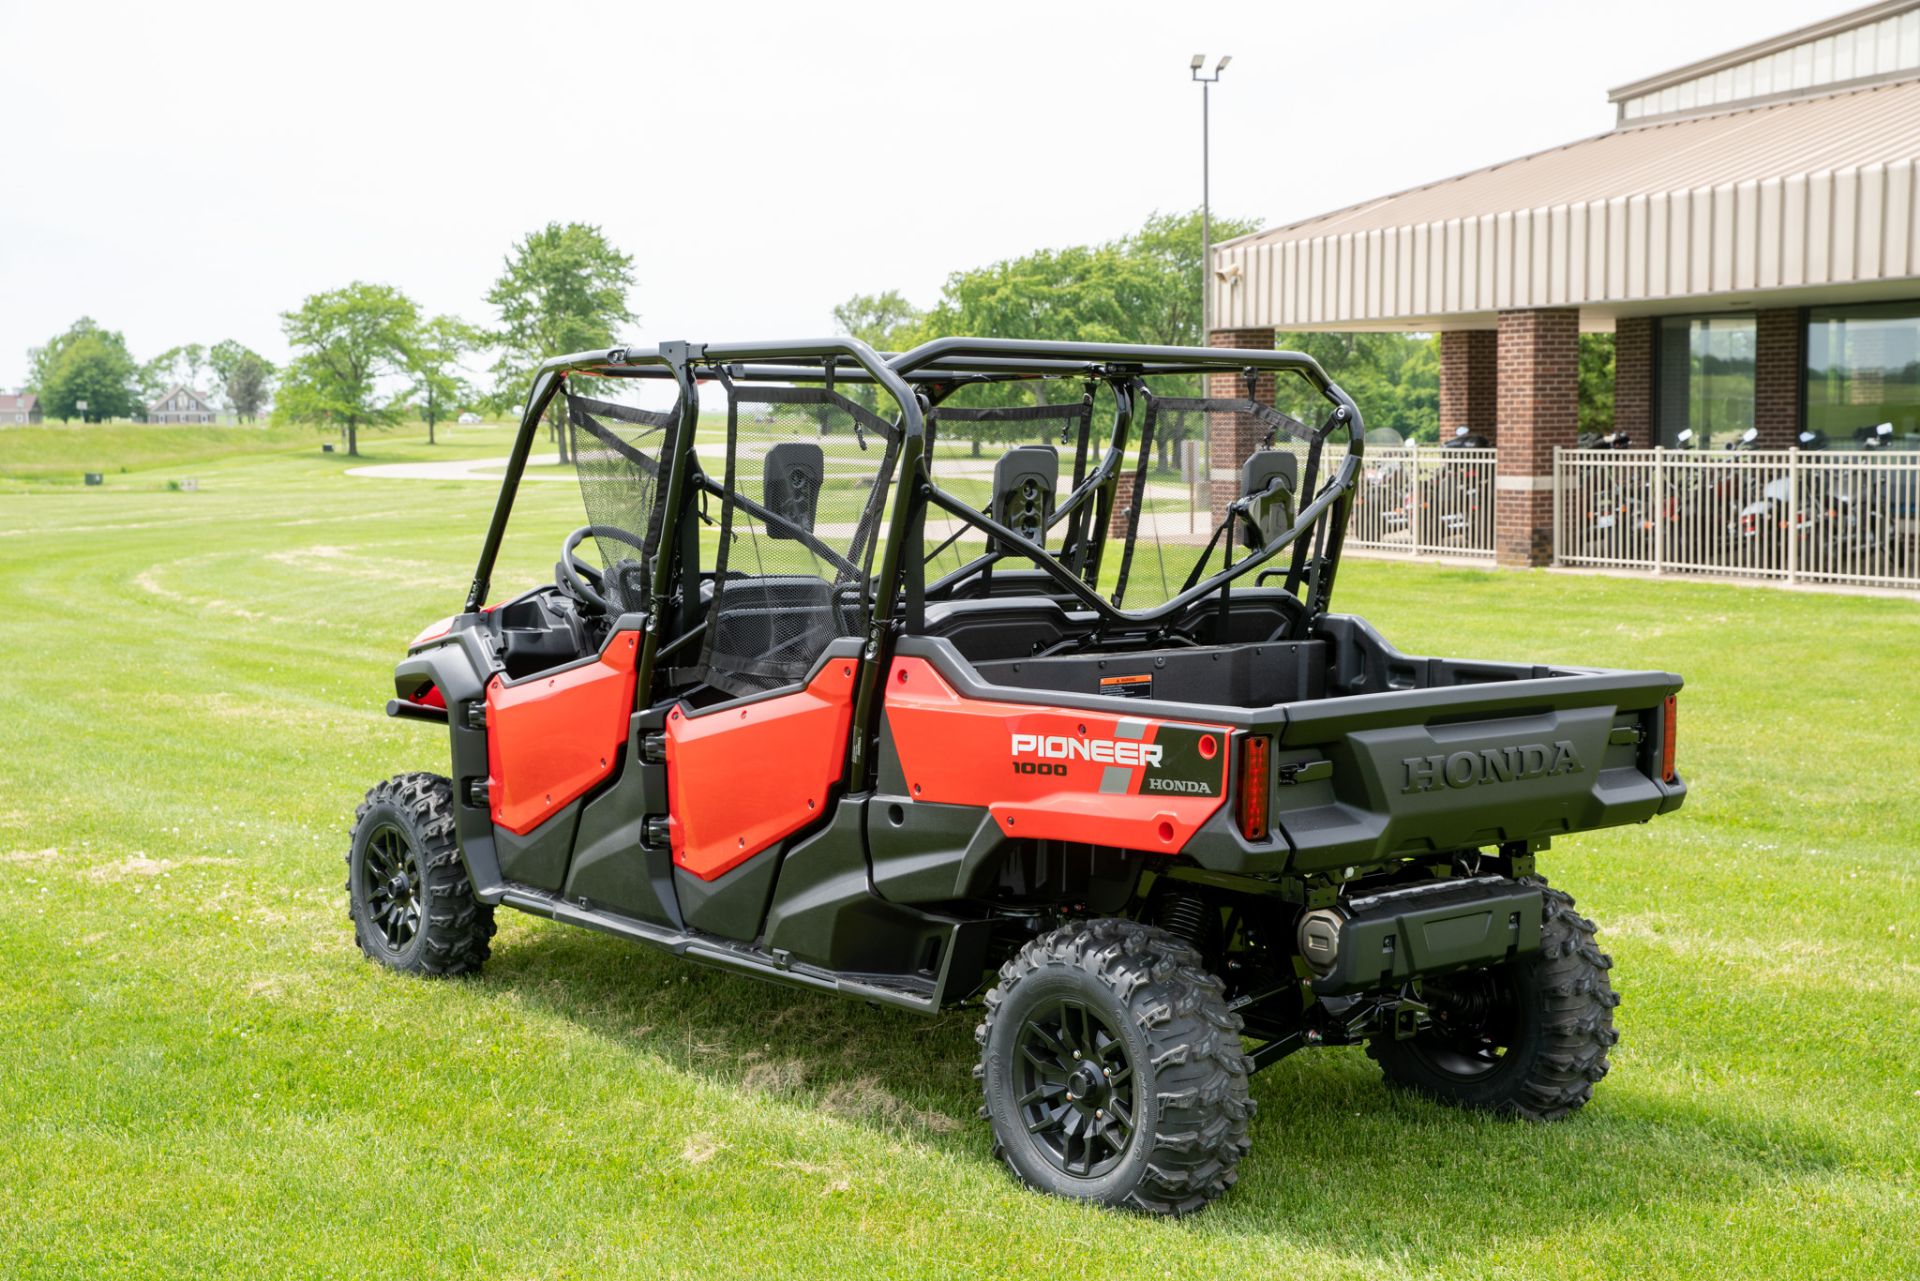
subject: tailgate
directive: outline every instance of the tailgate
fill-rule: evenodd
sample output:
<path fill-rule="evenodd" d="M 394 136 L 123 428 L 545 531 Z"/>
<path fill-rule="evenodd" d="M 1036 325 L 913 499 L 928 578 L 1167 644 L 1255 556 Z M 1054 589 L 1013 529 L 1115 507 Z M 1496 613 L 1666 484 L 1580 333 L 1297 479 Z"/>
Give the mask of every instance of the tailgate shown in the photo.
<path fill-rule="evenodd" d="M 1314 870 L 1505 843 L 1639 821 L 1680 805 L 1685 783 L 1663 778 L 1661 754 L 1670 698 L 1680 688 L 1680 677 L 1665 672 L 1594 672 L 1483 684 L 1381 692 L 1293 705 L 1275 747 L 1274 823 L 1294 849 L 1293 867 Z"/>

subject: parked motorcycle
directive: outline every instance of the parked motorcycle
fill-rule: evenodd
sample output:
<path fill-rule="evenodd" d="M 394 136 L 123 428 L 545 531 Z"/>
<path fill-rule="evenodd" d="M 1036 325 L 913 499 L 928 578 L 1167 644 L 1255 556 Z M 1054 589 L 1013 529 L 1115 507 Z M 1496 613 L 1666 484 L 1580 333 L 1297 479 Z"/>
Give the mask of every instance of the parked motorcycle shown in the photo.
<path fill-rule="evenodd" d="M 1492 462 L 1473 462 L 1424 471 L 1416 484 L 1406 484 L 1397 474 L 1398 463 L 1382 468 L 1377 477 L 1369 476 L 1369 481 L 1384 491 L 1397 483 L 1404 485 L 1403 493 L 1383 512 L 1383 523 L 1388 532 L 1406 534 L 1410 540 L 1417 529 L 1421 543 L 1443 543 L 1482 549 L 1492 548 L 1495 468 Z M 1444 450 L 1492 448 L 1491 439 L 1462 425 L 1439 447 Z"/>
<path fill-rule="evenodd" d="M 1494 516 L 1495 465 L 1490 462 L 1477 462 L 1449 468 L 1422 481 L 1422 500 L 1430 511 L 1438 511 L 1440 535 L 1443 540 L 1483 548 L 1492 548 Z M 1492 448 L 1492 441 L 1486 436 L 1462 425 L 1440 448 L 1447 450 Z"/>
<path fill-rule="evenodd" d="M 1903 574 L 1916 556 L 1920 556 L 1920 464 L 1913 467 L 1876 465 L 1862 469 L 1859 494 L 1865 510 L 1882 513 L 1889 571 Z M 1891 421 L 1856 430 L 1857 448 L 1868 453 L 1920 451 L 1920 438 L 1897 436 Z"/>
<path fill-rule="evenodd" d="M 1590 555 L 1642 561 L 1651 555 L 1651 533 L 1653 526 L 1650 489 L 1646 480 L 1627 468 L 1609 472 L 1607 480 L 1590 491 L 1590 502 L 1584 539 Z M 1580 432 L 1578 448 L 1588 451 L 1618 451 L 1632 448 L 1630 433 L 1623 430 L 1608 433 Z"/>

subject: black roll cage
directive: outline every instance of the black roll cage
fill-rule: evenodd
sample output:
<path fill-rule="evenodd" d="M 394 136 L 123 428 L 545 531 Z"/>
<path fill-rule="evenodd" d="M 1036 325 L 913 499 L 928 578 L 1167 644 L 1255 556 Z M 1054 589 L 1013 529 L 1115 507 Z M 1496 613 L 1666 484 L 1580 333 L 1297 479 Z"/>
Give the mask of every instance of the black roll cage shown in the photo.
<path fill-rule="evenodd" d="M 884 389 L 900 408 L 896 484 L 902 487 L 892 509 L 874 579 L 865 657 L 878 658 L 895 628 L 896 605 L 903 605 L 916 626 L 924 608 L 924 522 L 930 505 L 973 525 L 1004 549 L 974 562 L 1010 555 L 1026 559 L 1109 626 L 1148 631 L 1170 624 L 1196 603 L 1294 549 L 1286 586 L 1294 594 L 1306 583 L 1308 617 L 1326 612 L 1365 442 L 1360 409 L 1309 355 L 1293 352 L 957 337 L 940 339 L 888 356 L 849 336 L 811 340 L 747 343 L 666 342 L 654 347 L 618 347 L 557 357 L 539 367 L 529 391 L 500 491 L 464 606 L 470 615 L 483 607 L 506 527 L 542 417 L 568 377 L 669 379 L 677 385 L 681 419 L 663 448 L 660 512 L 680 511 L 695 469 L 689 465 L 700 412 L 699 383 L 709 378 L 748 383 L 865 383 Z M 1058 563 L 1052 552 L 941 489 L 928 471 L 926 417 L 937 402 L 964 384 L 1074 378 L 1106 381 L 1115 391 L 1118 415 L 1105 455 L 1055 513 L 1055 521 L 1092 502 L 1095 520 L 1107 516 L 1128 445 L 1137 392 L 1149 376 L 1266 372 L 1298 374 L 1328 400 L 1348 435 L 1346 455 L 1284 534 L 1150 609 L 1126 610 L 1112 604 L 1083 575 Z M 663 639 L 658 632 L 674 585 L 671 541 L 663 540 L 649 567 L 650 597 L 638 674 L 636 700 L 647 702 Z M 867 664 L 860 681 L 856 724 L 871 710 L 877 664 Z M 856 734 L 853 751 L 857 773 L 863 748 Z M 1315 531 L 1311 556 L 1302 536 Z"/>

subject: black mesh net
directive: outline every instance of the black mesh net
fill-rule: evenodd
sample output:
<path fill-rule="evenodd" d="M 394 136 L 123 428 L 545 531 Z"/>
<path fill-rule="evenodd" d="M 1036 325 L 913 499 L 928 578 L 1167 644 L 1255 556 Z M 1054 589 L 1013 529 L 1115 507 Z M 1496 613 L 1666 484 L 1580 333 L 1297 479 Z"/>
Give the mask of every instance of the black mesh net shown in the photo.
<path fill-rule="evenodd" d="M 852 400 L 826 388 L 730 387 L 727 427 L 720 477 L 705 486 L 720 501 L 719 539 L 702 661 L 707 682 L 734 695 L 750 694 L 802 681 L 833 639 L 864 636 L 876 545 L 883 536 L 899 435 L 893 424 Z"/>
<path fill-rule="evenodd" d="M 929 455 L 934 459 L 932 471 L 944 490 L 972 501 L 979 510 L 988 512 L 993 502 L 995 469 L 1007 447 L 1046 443 L 1058 450 L 1057 479 L 1050 508 L 1057 514 L 1040 541 L 1056 550 L 1084 542 L 1092 504 L 1063 513 L 1067 500 L 1085 479 L 1091 464 L 1089 439 L 1095 398 L 1090 390 L 1078 400 L 1017 406 L 938 406 L 928 415 Z M 934 511 L 927 518 L 925 557 L 929 582 L 965 568 L 988 550 L 984 534 L 963 520 Z M 952 445 L 962 441 L 993 443 L 994 449 L 978 457 L 956 455 Z"/>
<path fill-rule="evenodd" d="M 595 530 L 595 544 L 605 570 L 605 595 L 623 611 L 645 611 L 649 589 L 647 566 L 658 546 L 663 516 L 655 500 L 663 456 L 668 456 L 682 415 L 678 406 L 664 411 L 650 411 L 567 393 L 570 438 L 588 520 Z"/>
<path fill-rule="evenodd" d="M 1315 491 L 1321 448 L 1329 428 L 1314 429 L 1273 407 L 1248 398 L 1158 396 L 1143 392 L 1144 412 L 1136 410 L 1141 427 L 1132 463 L 1122 482 L 1117 523 L 1124 535 L 1119 572 L 1111 598 L 1115 605 L 1136 610 L 1161 605 L 1209 574 L 1218 573 L 1251 553 L 1235 531 L 1220 529 L 1229 505 L 1240 497 L 1237 469 L 1213 473 L 1209 453 L 1222 446 L 1238 458 L 1260 447 L 1294 453 L 1302 499 Z"/>

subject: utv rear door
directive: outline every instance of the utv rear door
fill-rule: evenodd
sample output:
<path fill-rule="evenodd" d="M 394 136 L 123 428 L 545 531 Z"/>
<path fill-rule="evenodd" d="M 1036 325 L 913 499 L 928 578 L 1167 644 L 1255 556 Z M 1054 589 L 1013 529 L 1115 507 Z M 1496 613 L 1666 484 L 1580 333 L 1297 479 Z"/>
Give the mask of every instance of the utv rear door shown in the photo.
<path fill-rule="evenodd" d="M 824 388 L 732 387 L 725 440 L 701 439 L 704 461 L 725 461 L 708 492 L 719 501 L 718 544 L 699 580 L 706 624 L 695 665 L 675 675 L 699 691 L 669 711 L 665 729 L 672 856 L 681 908 L 689 926 L 741 940 L 759 934 L 781 849 L 827 818 L 846 774 L 853 709 L 868 624 L 876 545 L 884 538 L 898 441 L 893 425 L 845 396 Z"/>

